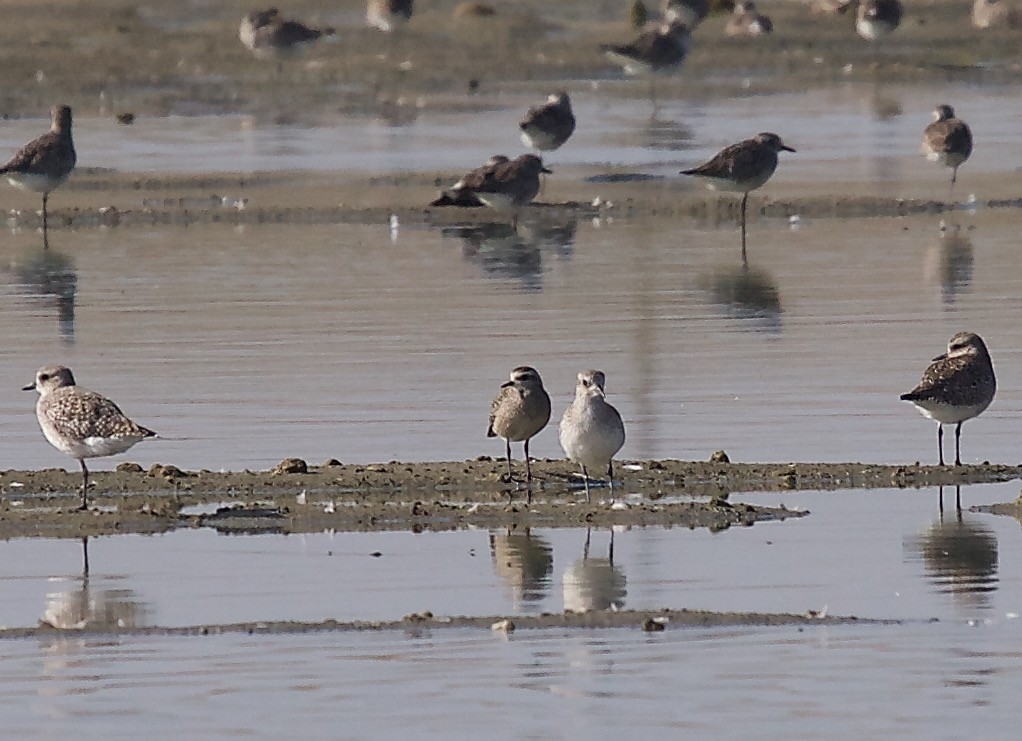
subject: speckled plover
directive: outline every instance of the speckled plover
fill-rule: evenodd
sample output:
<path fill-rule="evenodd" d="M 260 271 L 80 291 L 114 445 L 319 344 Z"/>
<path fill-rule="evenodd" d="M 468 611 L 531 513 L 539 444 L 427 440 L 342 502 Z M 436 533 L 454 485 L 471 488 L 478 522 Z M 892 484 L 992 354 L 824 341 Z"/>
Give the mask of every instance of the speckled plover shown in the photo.
<path fill-rule="evenodd" d="M 259 59 L 277 61 L 279 66 L 282 60 L 298 56 L 319 40 L 335 36 L 335 30 L 331 28 L 318 29 L 309 27 L 298 21 L 284 19 L 276 7 L 261 11 L 253 11 L 243 18 L 239 27 L 239 37 L 244 46 Z"/>
<path fill-rule="evenodd" d="M 955 424 L 955 465 L 961 465 L 960 452 L 960 439 L 962 423 L 982 413 L 992 402 L 997 387 L 993 366 L 986 345 L 979 335 L 969 332 L 959 332 L 950 339 L 947 352 L 935 358 L 924 373 L 922 379 L 915 389 L 900 396 L 901 400 L 912 402 L 922 414 L 938 423 L 939 464 L 944 466 L 943 443 L 943 424 Z"/>
<path fill-rule="evenodd" d="M 733 13 L 725 25 L 724 30 L 725 35 L 731 37 L 757 37 L 772 32 L 773 24 L 769 17 L 761 14 L 751 0 L 744 2 L 739 2 L 735 4 Z"/>
<path fill-rule="evenodd" d="M 856 17 L 856 31 L 863 38 L 871 41 L 880 39 L 897 29 L 902 19 L 903 10 L 901 0 L 860 0 Z"/>
<path fill-rule="evenodd" d="M 79 461 L 83 475 L 81 510 L 87 509 L 88 471 L 84 459 L 115 455 L 126 451 L 143 439 L 156 436 L 156 433 L 135 423 L 124 415 L 115 403 L 99 394 L 78 386 L 69 368 L 61 366 L 46 366 L 37 371 L 34 382 L 22 388 L 26 391 L 36 391 L 40 394 L 36 404 L 36 416 L 44 436 L 55 448 Z"/>
<path fill-rule="evenodd" d="M 567 92 L 561 91 L 550 95 L 545 104 L 529 108 L 519 125 L 521 132 L 521 139 L 526 146 L 542 151 L 556 150 L 565 143 L 575 130 L 576 121 Z"/>

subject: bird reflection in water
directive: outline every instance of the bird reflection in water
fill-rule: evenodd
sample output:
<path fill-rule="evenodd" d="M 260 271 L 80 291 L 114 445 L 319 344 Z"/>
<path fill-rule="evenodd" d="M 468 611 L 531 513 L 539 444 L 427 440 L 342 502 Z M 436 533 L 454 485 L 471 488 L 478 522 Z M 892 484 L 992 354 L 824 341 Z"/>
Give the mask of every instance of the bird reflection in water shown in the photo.
<path fill-rule="evenodd" d="M 610 539 L 607 558 L 590 557 L 591 528 L 587 528 L 582 558 L 572 563 L 563 574 L 562 584 L 564 607 L 565 611 L 584 612 L 595 610 L 620 609 L 624 607 L 627 592 L 625 574 L 614 563 L 614 530 L 610 529 Z"/>
<path fill-rule="evenodd" d="M 945 518 L 943 505 L 944 487 L 939 490 L 941 503 L 939 519 L 922 534 L 906 543 L 905 549 L 920 556 L 923 562 L 927 579 L 940 594 L 949 594 L 964 607 L 989 608 L 989 594 L 998 589 L 998 547 L 996 537 L 992 530 L 964 517 L 960 505 L 960 486 L 955 486 L 956 506 L 954 517 Z"/>
<path fill-rule="evenodd" d="M 59 334 L 63 342 L 68 345 L 73 345 L 75 340 L 75 305 L 77 289 L 77 275 L 73 259 L 69 256 L 50 249 L 32 249 L 19 259 L 11 263 L 8 269 L 16 282 L 31 301 L 56 307 Z"/>
<path fill-rule="evenodd" d="M 949 228 L 942 228 L 939 240 L 927 252 L 924 265 L 925 277 L 928 283 L 940 285 L 943 304 L 947 307 L 953 307 L 958 296 L 966 292 L 971 284 L 973 276 L 974 252 L 972 241 L 956 225 Z"/>
<path fill-rule="evenodd" d="M 779 333 L 783 330 L 782 317 L 783 310 L 776 281 L 766 272 L 749 266 L 745 259 L 739 267 L 720 269 L 700 280 L 701 287 L 709 293 L 714 304 L 724 308 L 726 316 L 743 320 L 745 327 L 760 332 Z"/>
<path fill-rule="evenodd" d="M 515 609 L 527 604 L 541 601 L 550 585 L 553 562 L 552 549 L 549 543 L 544 539 L 531 533 L 528 527 L 522 532 L 517 532 L 509 528 L 506 532 L 491 531 L 489 535 L 490 551 L 496 573 L 511 590 Z"/>
<path fill-rule="evenodd" d="M 62 630 L 80 630 L 85 629 L 106 630 L 138 627 L 144 623 L 147 612 L 144 603 L 137 601 L 132 589 L 92 589 L 90 585 L 89 538 L 85 537 L 81 539 L 83 564 L 80 587 L 48 595 L 46 608 L 40 620 L 40 625 Z"/>
<path fill-rule="evenodd" d="M 543 287 L 542 281 L 544 252 L 551 252 L 560 259 L 570 258 L 574 248 L 576 222 L 572 220 L 560 223 L 537 220 L 533 222 L 520 222 L 518 229 L 508 223 L 489 223 L 443 227 L 442 236 L 458 238 L 461 242 L 463 259 L 478 266 L 486 276 L 497 279 L 512 279 L 520 282 L 522 288 L 528 291 L 541 291 Z"/>

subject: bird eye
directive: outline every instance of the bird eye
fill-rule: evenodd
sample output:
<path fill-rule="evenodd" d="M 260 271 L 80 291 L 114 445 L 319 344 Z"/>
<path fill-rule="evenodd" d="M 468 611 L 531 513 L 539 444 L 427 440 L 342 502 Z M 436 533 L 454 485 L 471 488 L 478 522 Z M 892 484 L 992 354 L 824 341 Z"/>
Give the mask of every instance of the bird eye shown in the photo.
<path fill-rule="evenodd" d="M 584 379 L 581 381 L 582 385 L 587 387 L 590 385 L 590 381 L 588 379 Z"/>
<path fill-rule="evenodd" d="M 49 375 L 44 373 L 39 375 L 39 381 L 44 382 L 48 380 L 49 379 Z"/>

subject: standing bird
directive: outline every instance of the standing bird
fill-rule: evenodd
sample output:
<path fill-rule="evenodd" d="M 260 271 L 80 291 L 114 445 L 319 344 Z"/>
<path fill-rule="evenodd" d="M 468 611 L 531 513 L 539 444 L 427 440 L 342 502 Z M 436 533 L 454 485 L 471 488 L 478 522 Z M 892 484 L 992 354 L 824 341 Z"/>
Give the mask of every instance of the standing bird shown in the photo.
<path fill-rule="evenodd" d="M 432 201 L 428 206 L 435 207 L 451 206 L 468 207 L 484 207 L 483 203 L 474 195 L 473 188 L 480 186 L 492 175 L 492 171 L 496 166 L 505 164 L 510 161 L 507 156 L 500 154 L 491 156 L 483 165 L 468 172 L 451 187 L 441 192 L 440 196 Z"/>
<path fill-rule="evenodd" d="M 777 134 L 765 132 L 725 148 L 707 162 L 695 168 L 681 171 L 681 174 L 690 175 L 704 179 L 710 189 L 719 191 L 742 192 L 743 196 L 741 203 L 742 253 L 744 262 L 746 253 L 746 215 L 748 194 L 766 183 L 774 173 L 778 163 L 778 153 L 782 151 L 795 152 L 796 150 L 784 144 Z"/>
<path fill-rule="evenodd" d="M 856 31 L 863 38 L 871 41 L 876 40 L 893 32 L 900 24 L 903 12 L 902 3 L 898 0 L 860 0 L 856 18 Z"/>
<path fill-rule="evenodd" d="M 505 439 L 508 468 L 508 481 L 515 481 L 512 469 L 511 442 L 524 442 L 524 453 L 528 482 L 532 481 L 531 466 L 529 456 L 529 441 L 548 424 L 551 413 L 551 403 L 538 372 L 531 367 L 521 366 L 513 369 L 510 374 L 510 381 L 502 384 L 500 391 L 492 403 L 487 432 L 487 437 L 501 437 Z M 531 504 L 531 489 L 528 494 L 528 500 Z"/>
<path fill-rule="evenodd" d="M 399 25 L 410 19 L 413 13 L 413 0 L 368 0 L 366 17 L 368 25 L 387 33 L 391 32 Z"/>
<path fill-rule="evenodd" d="M 625 443 L 625 431 L 622 419 L 616 408 L 607 402 L 605 396 L 605 374 L 598 370 L 586 370 L 578 373 L 574 399 L 563 414 L 559 428 L 559 439 L 566 456 L 582 468 L 587 502 L 591 502 L 589 483 L 589 470 L 600 472 L 606 469 L 610 482 L 610 488 L 613 493 L 613 472 L 612 459 Z"/>
<path fill-rule="evenodd" d="M 688 27 L 679 21 L 671 23 L 664 23 L 655 29 L 644 32 L 628 45 L 602 45 L 601 49 L 606 57 L 623 68 L 625 74 L 635 76 L 645 75 L 649 77 L 651 102 L 656 106 L 654 76 L 660 74 L 671 74 L 683 63 L 688 53 L 690 44 L 690 33 Z"/>
<path fill-rule="evenodd" d="M 47 232 L 48 222 L 48 195 L 67 179 L 76 165 L 76 154 L 72 138 L 72 112 L 70 106 L 58 105 L 52 109 L 52 122 L 50 131 L 33 140 L 21 148 L 7 164 L 0 168 L 0 173 L 13 185 L 21 189 L 37 191 L 42 194 L 42 213 L 44 240 Z"/>
<path fill-rule="evenodd" d="M 724 30 L 725 35 L 729 37 L 743 37 L 752 38 L 771 33 L 773 29 L 772 21 L 767 16 L 760 14 L 751 0 L 744 2 L 739 2 L 735 4 L 733 13 L 726 23 Z"/>
<path fill-rule="evenodd" d="M 568 94 L 562 91 L 550 95 L 544 105 L 530 108 L 520 123 L 521 139 L 526 146 L 542 151 L 556 150 L 565 143 L 575 130 L 576 121 Z"/>
<path fill-rule="evenodd" d="M 239 37 L 244 46 L 258 59 L 277 61 L 279 71 L 284 59 L 293 58 L 303 53 L 313 44 L 321 39 L 335 36 L 335 30 L 331 28 L 315 29 L 296 21 L 282 18 L 277 8 L 273 7 L 263 11 L 253 11 L 244 17 L 239 27 Z"/>
<path fill-rule="evenodd" d="M 88 470 L 84 459 L 114 455 L 124 452 L 145 438 L 155 437 L 156 433 L 135 423 L 124 415 L 115 403 L 101 395 L 78 386 L 69 368 L 61 366 L 47 366 L 39 369 L 33 383 L 23 387 L 24 391 L 38 391 L 40 395 L 36 405 L 36 416 L 44 436 L 57 449 L 79 461 L 83 475 L 81 511 L 87 509 Z"/>
<path fill-rule="evenodd" d="M 962 120 L 956 117 L 954 109 L 950 105 L 942 104 L 936 107 L 933 112 L 935 120 L 924 129 L 922 140 L 922 152 L 928 160 L 952 168 L 952 175 L 949 194 L 949 200 L 953 195 L 958 167 L 968 159 L 973 149 L 972 135 L 969 126 Z"/>
<path fill-rule="evenodd" d="M 899 399 L 912 402 L 922 414 L 938 423 L 939 464 L 944 466 L 943 443 L 943 424 L 955 424 L 955 465 L 961 465 L 960 454 L 960 439 L 962 423 L 982 413 L 992 402 L 996 389 L 996 381 L 991 359 L 984 341 L 977 335 L 971 332 L 959 332 L 950 339 L 947 352 L 935 358 L 925 371 L 919 385 L 910 392 L 901 395 Z"/>

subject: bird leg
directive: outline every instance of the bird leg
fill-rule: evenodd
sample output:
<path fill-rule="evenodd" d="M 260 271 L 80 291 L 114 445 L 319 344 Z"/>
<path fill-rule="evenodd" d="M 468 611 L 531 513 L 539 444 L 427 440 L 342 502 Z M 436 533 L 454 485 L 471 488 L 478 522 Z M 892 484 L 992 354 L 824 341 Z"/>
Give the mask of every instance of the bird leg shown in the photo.
<path fill-rule="evenodd" d="M 956 182 L 957 171 L 957 167 L 952 168 L 952 175 L 950 187 L 949 192 L 949 200 L 954 203 L 953 199 L 953 195 L 954 189 Z"/>
<path fill-rule="evenodd" d="M 42 227 L 44 236 L 44 240 L 47 233 L 48 225 L 48 193 L 44 192 L 42 196 Z"/>
<path fill-rule="evenodd" d="M 962 510 L 961 505 L 960 494 L 961 486 L 956 484 L 956 512 L 959 518 L 959 523 L 961 520 L 961 516 Z"/>
<path fill-rule="evenodd" d="M 746 221 L 747 207 L 748 191 L 743 196 L 741 204 L 741 244 L 743 265 L 747 265 L 746 238 Z"/>
<path fill-rule="evenodd" d="M 531 465 L 530 461 L 529 448 L 529 441 L 527 438 L 524 443 L 524 453 L 527 472 L 527 476 L 526 479 L 528 484 L 531 484 L 532 480 Z M 531 496 L 531 489 L 530 491 L 530 498 Z"/>
<path fill-rule="evenodd" d="M 955 465 L 958 466 L 962 465 L 960 458 L 960 438 L 961 432 L 962 422 L 958 422 L 956 426 L 955 435 L 955 442 L 956 456 Z"/>
<path fill-rule="evenodd" d="M 939 461 L 939 465 L 945 465 L 944 461 L 943 450 L 943 425 L 940 423 L 938 423 L 938 439 Z"/>
<path fill-rule="evenodd" d="M 608 479 L 611 496 L 611 501 L 613 504 L 614 496 L 613 494 L 614 490 L 614 483 L 613 464 L 611 460 L 608 465 Z"/>
<path fill-rule="evenodd" d="M 584 480 L 584 485 L 587 503 L 591 503 L 591 497 L 589 483 L 589 478 L 586 465 L 582 465 L 582 469 Z"/>
<path fill-rule="evenodd" d="M 80 510 L 84 511 L 88 509 L 87 495 L 88 479 L 89 473 L 83 459 L 81 459 L 80 463 L 83 474 L 82 495 L 82 504 Z"/>

